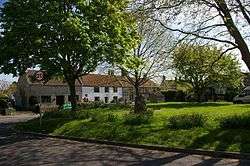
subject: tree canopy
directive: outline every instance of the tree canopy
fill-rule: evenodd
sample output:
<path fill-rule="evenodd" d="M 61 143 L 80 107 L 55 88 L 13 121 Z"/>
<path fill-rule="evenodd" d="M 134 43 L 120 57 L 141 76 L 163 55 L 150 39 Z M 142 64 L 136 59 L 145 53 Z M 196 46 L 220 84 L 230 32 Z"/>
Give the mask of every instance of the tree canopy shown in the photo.
<path fill-rule="evenodd" d="M 137 41 L 134 20 L 132 16 L 127 10 L 128 0 L 115 1 L 111 0 L 54 0 L 50 1 L 42 0 L 9 0 L 1 10 L 1 19 L 0 19 L 2 31 L 0 41 L 0 66 L 0 71 L 5 73 L 22 74 L 29 67 L 39 67 L 47 71 L 48 75 L 63 75 L 70 88 L 73 110 L 76 104 L 75 87 L 75 82 L 80 77 L 93 71 L 99 63 L 106 61 L 113 63 L 115 61 L 120 61 L 126 52 L 135 46 Z"/>
<path fill-rule="evenodd" d="M 241 74 L 239 62 L 230 54 L 220 57 L 221 51 L 215 47 L 211 46 L 196 45 L 182 44 L 174 51 L 173 56 L 173 66 L 177 72 L 177 76 L 182 80 L 184 80 L 192 85 L 194 94 L 199 102 L 204 94 L 204 93 L 208 86 L 225 87 L 237 87 L 241 84 L 242 74 Z"/>

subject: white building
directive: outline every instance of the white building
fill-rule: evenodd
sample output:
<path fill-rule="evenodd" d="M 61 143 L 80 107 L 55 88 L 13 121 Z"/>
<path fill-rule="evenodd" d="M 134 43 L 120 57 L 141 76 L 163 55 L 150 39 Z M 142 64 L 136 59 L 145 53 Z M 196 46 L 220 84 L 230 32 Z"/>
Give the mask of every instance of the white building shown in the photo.
<path fill-rule="evenodd" d="M 19 78 L 17 86 L 16 101 L 18 106 L 23 107 L 28 107 L 34 105 L 34 100 L 44 105 L 61 105 L 65 103 L 70 102 L 70 92 L 67 84 L 63 79 L 54 78 L 45 83 L 36 79 L 37 78 L 36 74 L 42 75 L 39 71 L 29 70 L 24 75 Z M 90 74 L 80 78 L 81 84 L 77 81 L 76 84 L 76 91 L 77 97 L 79 102 L 90 101 L 102 101 L 106 103 L 121 101 L 127 102 L 128 101 L 132 101 L 134 97 L 133 94 L 133 87 L 125 81 L 127 79 L 122 76 L 108 75 L 94 74 Z M 153 81 L 149 81 L 142 87 L 142 92 L 145 98 L 149 99 L 158 87 L 156 85 Z"/>

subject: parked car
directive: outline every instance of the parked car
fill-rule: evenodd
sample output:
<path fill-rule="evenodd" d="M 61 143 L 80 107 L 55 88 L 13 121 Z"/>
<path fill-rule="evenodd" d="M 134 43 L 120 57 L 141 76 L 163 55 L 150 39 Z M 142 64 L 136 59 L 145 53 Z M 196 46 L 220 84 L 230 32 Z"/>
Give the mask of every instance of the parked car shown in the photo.
<path fill-rule="evenodd" d="M 234 97 L 233 102 L 235 104 L 237 104 L 250 103 L 250 86 L 247 86 L 240 94 Z"/>

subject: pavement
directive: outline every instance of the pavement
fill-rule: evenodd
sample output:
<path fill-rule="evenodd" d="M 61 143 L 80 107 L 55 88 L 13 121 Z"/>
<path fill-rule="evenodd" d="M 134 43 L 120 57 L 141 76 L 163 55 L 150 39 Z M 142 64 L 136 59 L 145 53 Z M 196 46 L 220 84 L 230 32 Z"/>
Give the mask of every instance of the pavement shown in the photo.
<path fill-rule="evenodd" d="M 12 117 L 0 117 L 0 166 L 36 166 L 40 165 L 47 166 L 75 165 L 100 166 L 117 166 L 115 165 L 124 166 L 138 166 L 142 165 L 149 166 L 159 166 L 163 165 L 176 166 L 210 166 L 215 165 L 219 166 L 223 165 L 230 166 L 246 166 L 250 165 L 250 161 L 248 160 L 230 159 L 214 158 L 207 156 L 186 154 L 184 153 L 180 153 L 157 151 L 133 148 L 129 148 L 116 146 L 87 143 L 80 142 L 61 139 L 38 137 L 30 135 L 26 135 L 15 133 L 10 127 L 15 123 L 25 121 L 34 118 L 34 115 L 30 114 L 20 114 Z"/>

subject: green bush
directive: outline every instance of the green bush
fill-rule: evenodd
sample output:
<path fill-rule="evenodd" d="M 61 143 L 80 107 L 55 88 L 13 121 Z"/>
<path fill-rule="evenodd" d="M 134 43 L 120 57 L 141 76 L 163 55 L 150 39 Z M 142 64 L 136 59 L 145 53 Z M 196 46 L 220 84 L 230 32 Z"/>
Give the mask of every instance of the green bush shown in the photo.
<path fill-rule="evenodd" d="M 124 119 L 124 124 L 127 125 L 132 125 L 132 126 L 134 125 L 149 124 L 153 116 L 153 111 L 146 111 L 146 112 L 139 114 L 131 113 L 125 114 Z"/>
<path fill-rule="evenodd" d="M 99 101 L 94 101 L 92 102 L 84 102 L 79 105 L 80 108 L 87 109 L 104 108 L 107 108 L 108 106 L 108 104 L 103 103 L 105 102 Z"/>
<path fill-rule="evenodd" d="M 205 122 L 206 121 L 204 116 L 200 114 L 187 114 L 185 115 L 179 115 L 173 116 L 169 118 L 169 123 L 166 125 L 170 128 L 175 129 L 188 129 L 196 127 L 203 127 Z"/>
<path fill-rule="evenodd" d="M 105 120 L 108 122 L 115 122 L 119 119 L 118 118 L 116 115 L 112 114 L 107 114 Z"/>
<path fill-rule="evenodd" d="M 238 128 L 245 129 L 250 129 L 250 115 L 233 115 L 235 116 L 226 117 L 221 119 L 220 122 L 220 126 L 221 128 L 232 129 L 240 129 Z"/>

